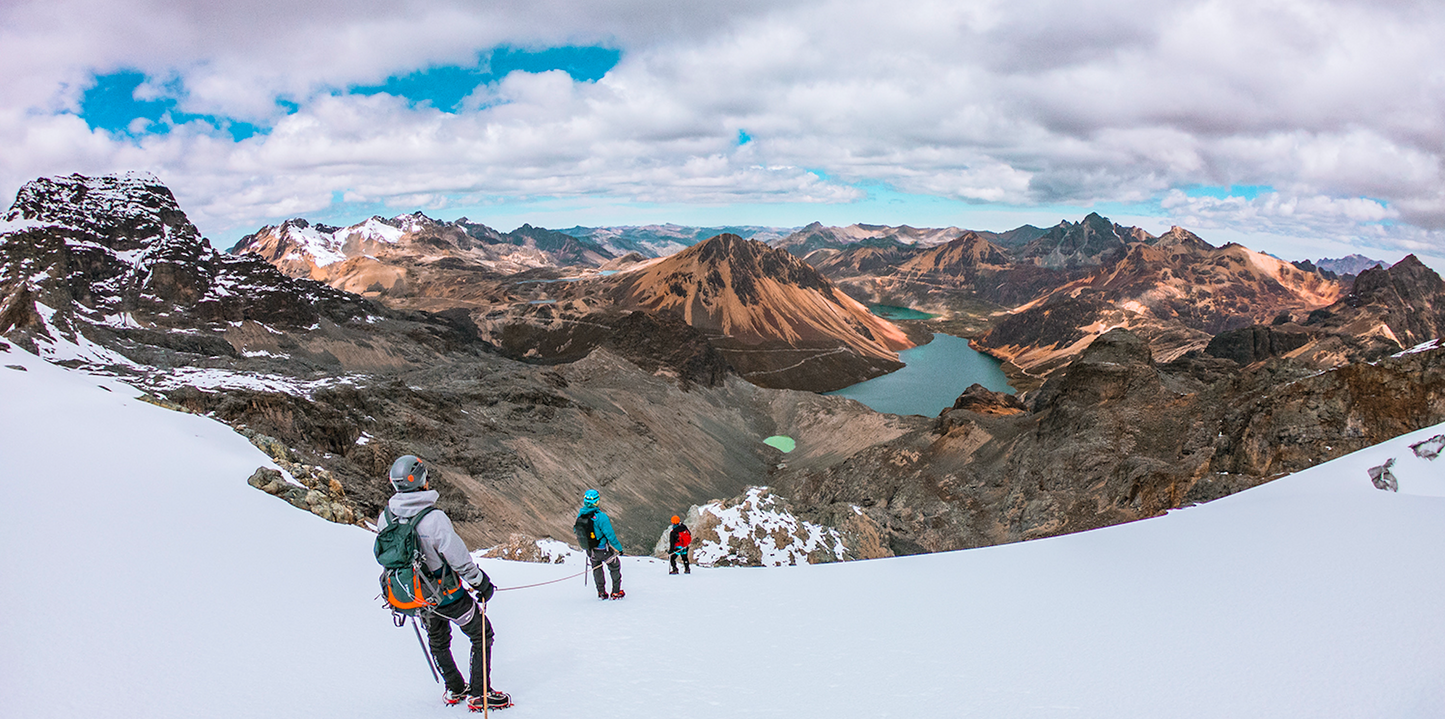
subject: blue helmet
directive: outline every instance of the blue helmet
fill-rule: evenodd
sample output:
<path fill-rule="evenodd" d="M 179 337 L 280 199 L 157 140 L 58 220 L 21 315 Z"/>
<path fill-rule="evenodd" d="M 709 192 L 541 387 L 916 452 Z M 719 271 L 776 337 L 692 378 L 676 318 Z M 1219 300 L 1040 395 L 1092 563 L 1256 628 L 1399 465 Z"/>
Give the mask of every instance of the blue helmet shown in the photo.
<path fill-rule="evenodd" d="M 594 489 L 589 489 L 584 493 L 583 500 L 583 507 L 596 507 L 600 501 L 600 495 L 598 491 Z"/>

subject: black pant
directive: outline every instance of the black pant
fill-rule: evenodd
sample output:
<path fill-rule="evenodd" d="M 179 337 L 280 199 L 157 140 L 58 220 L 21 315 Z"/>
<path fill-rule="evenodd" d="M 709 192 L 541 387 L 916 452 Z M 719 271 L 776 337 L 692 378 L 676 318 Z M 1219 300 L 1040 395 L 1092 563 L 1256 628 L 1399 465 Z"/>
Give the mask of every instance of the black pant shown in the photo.
<path fill-rule="evenodd" d="M 621 568 L 620 557 L 610 548 L 599 548 L 589 550 L 590 559 L 593 569 L 594 582 L 599 593 L 606 593 L 606 585 L 603 565 L 606 564 L 610 571 L 613 593 L 621 591 Z"/>
<path fill-rule="evenodd" d="M 428 635 L 431 652 L 443 677 L 447 690 L 456 693 L 467 693 L 473 696 L 483 696 L 484 686 L 490 686 L 491 650 L 494 635 L 490 622 L 484 618 L 478 605 L 464 593 L 464 597 L 450 604 L 438 607 L 435 614 L 424 616 L 423 623 Z M 454 660 L 450 647 L 452 636 L 451 625 L 454 621 L 471 642 L 470 675 L 471 685 L 465 683 Z"/>
<path fill-rule="evenodd" d="M 672 553 L 670 559 L 670 567 L 672 572 L 676 572 L 677 568 L 677 561 L 680 556 L 685 569 L 690 572 L 688 549 L 684 548 L 679 549 L 675 548 Z"/>

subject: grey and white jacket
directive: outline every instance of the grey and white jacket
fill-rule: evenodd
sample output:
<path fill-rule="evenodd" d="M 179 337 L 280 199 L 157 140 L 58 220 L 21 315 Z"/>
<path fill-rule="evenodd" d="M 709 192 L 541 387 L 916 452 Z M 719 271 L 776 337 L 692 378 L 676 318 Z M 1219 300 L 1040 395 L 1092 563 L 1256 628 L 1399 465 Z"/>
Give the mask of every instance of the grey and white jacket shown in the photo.
<path fill-rule="evenodd" d="M 423 517 L 416 528 L 425 563 L 429 570 L 436 572 L 442 568 L 444 562 L 452 568 L 462 580 L 473 587 L 484 586 L 487 582 L 486 576 L 474 562 L 466 546 L 443 511 L 435 510 Z M 394 494 L 388 501 L 388 508 L 397 518 L 410 518 L 436 503 L 440 495 L 434 489 Z M 386 526 L 386 516 L 384 511 L 376 523 L 378 531 Z"/>

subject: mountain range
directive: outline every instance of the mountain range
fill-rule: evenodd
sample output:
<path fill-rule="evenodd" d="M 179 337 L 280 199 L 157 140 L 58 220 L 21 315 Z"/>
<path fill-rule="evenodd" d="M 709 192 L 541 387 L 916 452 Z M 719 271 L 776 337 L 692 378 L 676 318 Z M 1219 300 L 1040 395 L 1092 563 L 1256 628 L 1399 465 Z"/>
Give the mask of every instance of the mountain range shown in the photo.
<path fill-rule="evenodd" d="M 750 487 L 769 486 L 802 519 L 838 533 L 846 560 L 984 546 L 1140 519 L 1222 496 L 1445 419 L 1445 356 L 1435 346 L 1445 320 L 1445 282 L 1413 257 L 1348 278 L 1229 245 L 1217 248 L 1178 227 L 1158 237 L 1096 217 L 1005 237 L 965 231 L 943 243 L 879 238 L 797 254 L 737 235 L 719 234 L 665 258 L 620 257 L 528 227 L 504 237 L 415 215 L 357 230 L 288 223 L 253 236 L 233 255 L 212 250 L 166 188 L 150 176 L 71 176 L 27 183 L 0 226 L 0 337 L 56 361 L 124 377 L 160 404 L 225 420 L 274 457 L 286 474 L 275 482 L 257 474 L 253 485 L 334 522 L 374 517 L 387 493 L 379 478 L 396 454 L 417 453 L 435 466 L 442 503 L 470 543 L 499 542 L 514 533 L 566 539 L 576 498 L 588 487 L 604 490 L 629 549 L 647 551 L 664 519 L 691 505 L 744 496 Z M 939 417 L 880 415 L 852 401 L 794 390 L 870 376 L 897 364 L 896 351 L 971 322 L 975 344 L 1012 361 L 1018 396 L 970 390 Z M 865 311 L 871 302 L 938 311 L 937 320 L 890 322 Z M 546 264 L 508 274 L 484 263 L 506 246 Z M 761 440 L 780 433 L 797 441 L 786 457 Z"/>

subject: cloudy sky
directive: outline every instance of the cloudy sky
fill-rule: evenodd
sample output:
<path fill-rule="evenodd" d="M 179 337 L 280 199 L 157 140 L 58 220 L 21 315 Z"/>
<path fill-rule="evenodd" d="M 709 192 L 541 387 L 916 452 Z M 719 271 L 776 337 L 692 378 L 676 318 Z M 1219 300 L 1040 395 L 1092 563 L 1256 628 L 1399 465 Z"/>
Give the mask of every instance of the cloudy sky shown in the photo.
<path fill-rule="evenodd" d="M 1412 251 L 1445 268 L 1445 100 L 1445 5 L 1435 0 L 728 0 L 230 0 L 4 0 L 0 10 L 0 194 L 7 198 L 34 176 L 148 169 L 167 183 L 205 234 L 223 246 L 264 224 L 295 216 L 336 223 L 418 210 L 446 220 L 464 215 L 506 231 L 525 222 L 550 227 L 655 223 L 775 225 L 878 223 L 1002 230 L 1026 223 L 1048 225 L 1092 211 L 1155 231 L 1182 224 L 1217 244 L 1231 240 L 1294 259 L 1360 252 L 1391 261 Z"/>

